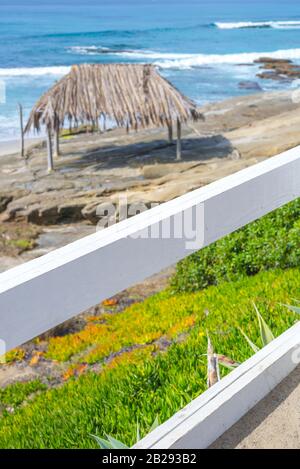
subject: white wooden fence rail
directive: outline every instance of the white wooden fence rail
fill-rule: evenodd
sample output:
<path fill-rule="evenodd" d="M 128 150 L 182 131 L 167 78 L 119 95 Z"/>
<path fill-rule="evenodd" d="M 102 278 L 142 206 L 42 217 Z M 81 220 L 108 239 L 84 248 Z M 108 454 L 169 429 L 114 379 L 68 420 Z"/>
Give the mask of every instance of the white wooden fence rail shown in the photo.
<path fill-rule="evenodd" d="M 201 209 L 202 218 L 197 226 L 197 233 L 204 247 L 282 205 L 300 196 L 300 146 L 286 152 L 159 206 L 59 249 L 39 258 L 0 274 L 0 339 L 5 342 L 7 351 L 43 333 L 111 296 L 175 263 L 190 254 L 196 247 L 189 246 L 190 236 L 185 234 L 179 240 L 174 237 L 164 239 L 159 230 L 165 223 L 172 222 L 182 215 L 188 215 L 192 209 Z M 145 238 L 136 238 L 150 228 L 155 235 Z"/>
<path fill-rule="evenodd" d="M 267 395 L 286 377 L 293 371 L 300 362 L 300 321 L 250 358 L 212 387 L 195 399 L 135 445 L 135 448 L 156 449 L 177 448 L 181 449 L 206 448 L 210 445 L 262 399 Z"/>

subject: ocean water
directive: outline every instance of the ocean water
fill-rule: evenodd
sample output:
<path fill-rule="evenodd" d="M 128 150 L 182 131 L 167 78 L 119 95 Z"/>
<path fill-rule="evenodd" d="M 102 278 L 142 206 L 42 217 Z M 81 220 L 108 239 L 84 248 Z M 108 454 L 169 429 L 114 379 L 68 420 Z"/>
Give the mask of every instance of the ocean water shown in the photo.
<path fill-rule="evenodd" d="M 19 134 L 17 107 L 19 101 L 24 107 L 26 117 L 41 94 L 66 73 L 73 63 L 102 63 L 115 62 L 154 63 L 162 74 L 178 87 L 185 94 L 201 104 L 253 92 L 239 88 L 239 82 L 248 80 L 258 82 L 264 90 L 298 86 L 298 81 L 282 83 L 257 80 L 256 75 L 258 67 L 253 65 L 253 60 L 264 55 L 282 58 L 291 58 L 300 64 L 300 0 L 287 0 L 283 2 L 276 0 L 188 0 L 184 1 L 168 0 L 19 0 L 0 0 L 0 140 L 14 139 Z"/>

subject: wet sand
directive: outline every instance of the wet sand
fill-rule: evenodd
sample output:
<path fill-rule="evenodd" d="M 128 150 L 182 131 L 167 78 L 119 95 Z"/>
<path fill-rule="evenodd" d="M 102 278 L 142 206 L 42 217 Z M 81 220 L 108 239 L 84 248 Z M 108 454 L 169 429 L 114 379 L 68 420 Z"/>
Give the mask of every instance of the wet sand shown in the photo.
<path fill-rule="evenodd" d="M 21 145 L 20 140 L 8 140 L 10 141 L 0 142 L 0 157 L 4 155 L 8 155 L 18 153 L 20 153 L 20 149 Z M 35 138 L 25 139 L 25 150 L 29 148 L 33 145 L 40 142 L 42 138 Z"/>

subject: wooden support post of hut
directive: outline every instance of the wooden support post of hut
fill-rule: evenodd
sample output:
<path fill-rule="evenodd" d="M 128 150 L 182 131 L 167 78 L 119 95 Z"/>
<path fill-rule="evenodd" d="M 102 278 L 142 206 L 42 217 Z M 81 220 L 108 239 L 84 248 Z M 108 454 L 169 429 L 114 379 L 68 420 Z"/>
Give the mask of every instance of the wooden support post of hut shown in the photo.
<path fill-rule="evenodd" d="M 59 128 L 56 128 L 54 132 L 54 155 L 55 157 L 59 157 L 60 155 L 59 136 Z"/>
<path fill-rule="evenodd" d="M 47 129 L 47 156 L 48 168 L 48 172 L 49 172 L 53 171 L 54 167 L 53 162 L 53 156 L 52 139 L 51 130 L 49 129 Z"/>
<path fill-rule="evenodd" d="M 21 146 L 21 157 L 24 157 L 25 152 L 24 145 L 24 133 L 23 116 L 23 108 L 21 104 L 19 104 L 19 110 L 20 124 L 20 128 Z"/>
<path fill-rule="evenodd" d="M 181 123 L 179 119 L 177 119 L 177 145 L 176 160 L 181 160 Z"/>
<path fill-rule="evenodd" d="M 169 143 L 173 143 L 173 129 L 172 120 L 168 126 L 168 135 Z"/>

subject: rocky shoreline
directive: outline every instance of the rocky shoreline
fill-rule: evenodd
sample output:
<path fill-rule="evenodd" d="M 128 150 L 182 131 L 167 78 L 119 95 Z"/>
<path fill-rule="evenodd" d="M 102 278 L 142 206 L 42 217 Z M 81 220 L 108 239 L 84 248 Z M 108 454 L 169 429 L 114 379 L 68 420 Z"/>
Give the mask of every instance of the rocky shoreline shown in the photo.
<path fill-rule="evenodd" d="M 265 57 L 263 57 L 253 62 L 257 65 L 258 63 L 263 71 L 257 74 L 257 77 L 264 79 L 282 81 L 287 79 L 292 80 L 300 78 L 300 66 L 293 63 L 292 60 L 282 59 L 276 59 Z"/>
<path fill-rule="evenodd" d="M 62 155 L 55 160 L 55 172 L 48 174 L 46 168 L 46 149 L 43 141 L 28 148 L 25 160 L 17 154 L 0 156 L 0 212 L 1 236 L 5 237 L 11 224 L 22 224 L 23 240 L 20 244 L 27 253 L 20 252 L 24 259 L 30 258 L 30 251 L 35 251 L 32 256 L 39 255 L 55 248 L 55 241 L 57 237 L 57 247 L 96 229 L 94 225 L 98 222 L 97 207 L 101 204 L 112 203 L 118 207 L 119 197 L 126 197 L 128 204 L 142 203 L 147 207 L 167 201 L 300 144 L 300 104 L 293 99 L 293 91 L 261 93 L 204 106 L 205 122 L 187 125 L 183 130 L 182 161 L 175 161 L 175 144 L 169 144 L 165 130 L 157 129 L 127 134 L 121 130 L 115 130 L 102 134 L 83 134 L 64 137 L 61 146 Z M 48 246 L 40 247 L 39 242 L 26 245 L 26 227 L 38 227 L 36 236 L 42 236 L 45 230 L 52 230 L 53 236 Z M 9 256 L 12 249 L 6 251 L 6 243 L 1 244 L 1 256 Z M 60 232 L 69 230 L 70 234 L 63 237 Z"/>

